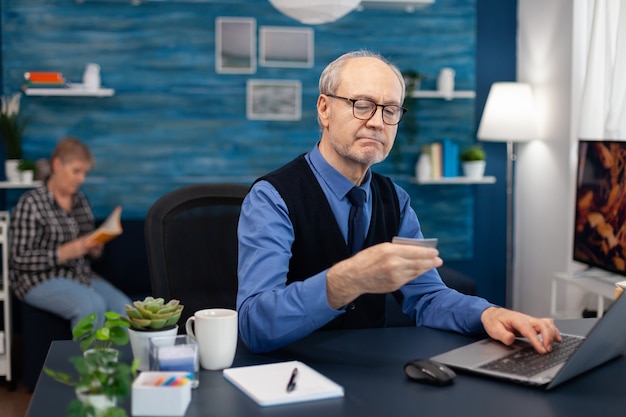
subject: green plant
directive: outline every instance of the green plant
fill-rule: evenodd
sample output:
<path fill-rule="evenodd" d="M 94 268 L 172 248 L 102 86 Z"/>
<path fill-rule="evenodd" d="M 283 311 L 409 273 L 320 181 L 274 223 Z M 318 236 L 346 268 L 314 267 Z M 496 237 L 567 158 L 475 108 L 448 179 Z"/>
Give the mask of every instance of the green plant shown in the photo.
<path fill-rule="evenodd" d="M 179 301 L 175 299 L 171 300 L 166 304 L 163 298 L 155 298 L 148 296 L 142 301 L 137 301 L 133 302 L 133 306 L 126 305 L 126 317 L 124 318 L 134 330 L 152 330 L 169 328 L 177 324 L 184 307 Z"/>
<path fill-rule="evenodd" d="M 403 77 L 405 81 L 405 90 L 408 96 L 413 91 L 419 88 L 421 80 L 425 78 L 422 74 L 415 70 L 410 69 L 402 72 Z"/>
<path fill-rule="evenodd" d="M 421 82 L 425 77 L 416 70 L 410 69 L 402 72 L 405 83 L 405 98 L 402 106 L 407 109 L 398 127 L 397 139 L 392 149 L 392 162 L 398 168 L 401 162 L 403 153 L 402 144 L 413 145 L 415 142 L 419 132 L 419 128 L 416 115 L 417 98 L 412 96 L 412 93 L 419 88 Z"/>
<path fill-rule="evenodd" d="M 98 326 L 97 320 L 97 315 L 93 313 L 86 316 L 78 322 L 72 331 L 74 341 L 79 343 L 81 350 L 86 351 L 91 348 L 98 350 L 106 349 L 110 348 L 114 345 L 121 346 L 129 343 L 129 338 L 127 330 L 129 323 L 123 319 L 121 314 L 114 312 L 105 312 L 105 320 L 102 326 Z"/>
<path fill-rule="evenodd" d="M 78 343 L 84 355 L 70 357 L 70 361 L 73 365 L 78 376 L 73 376 L 44 367 L 44 372 L 56 381 L 75 388 L 78 399 L 72 401 L 69 405 L 67 411 L 69 417 L 97 416 L 96 411 L 92 405 L 85 401 L 81 401 L 81 397 L 92 395 L 103 395 L 115 402 L 130 395 L 133 380 L 136 376 L 139 360 L 135 359 L 130 365 L 119 361 L 119 351 L 111 346 L 115 345 L 120 346 L 128 343 L 129 339 L 127 332 L 129 324 L 123 320 L 120 314 L 113 312 L 105 312 L 105 320 L 102 326 L 98 326 L 97 314 L 93 313 L 86 316 L 78 322 L 72 331 L 74 341 Z M 104 412 L 103 417 L 127 417 L 125 409 L 115 406 L 111 406 Z"/>
<path fill-rule="evenodd" d="M 79 377 L 75 378 L 65 373 L 54 371 L 45 367 L 44 372 L 56 381 L 75 388 L 77 395 L 96 395 L 101 394 L 112 400 L 116 401 L 129 396 L 132 388 L 132 382 L 136 376 L 139 360 L 134 360 L 131 365 L 117 361 L 117 349 L 101 350 L 96 349 L 82 356 L 75 356 L 70 359 Z M 96 415 L 92 406 L 77 399 L 71 402 L 67 410 L 69 416 L 83 416 Z M 124 409 L 114 406 L 107 410 L 105 416 L 126 416 Z"/>
<path fill-rule="evenodd" d="M 5 154 L 7 159 L 22 159 L 22 135 L 25 128 L 28 123 L 28 119 L 21 117 L 19 113 L 20 105 L 21 93 L 17 92 L 10 96 L 1 96 L 0 124 L 0 134 L 5 146 Z"/>
<path fill-rule="evenodd" d="M 481 161 L 486 159 L 486 155 L 484 151 L 480 145 L 474 145 L 466 149 L 458 156 L 462 162 L 477 161 Z"/>
<path fill-rule="evenodd" d="M 34 161 L 26 159 L 21 159 L 18 165 L 18 170 L 23 171 L 32 170 L 30 171 L 36 172 L 36 165 Z"/>

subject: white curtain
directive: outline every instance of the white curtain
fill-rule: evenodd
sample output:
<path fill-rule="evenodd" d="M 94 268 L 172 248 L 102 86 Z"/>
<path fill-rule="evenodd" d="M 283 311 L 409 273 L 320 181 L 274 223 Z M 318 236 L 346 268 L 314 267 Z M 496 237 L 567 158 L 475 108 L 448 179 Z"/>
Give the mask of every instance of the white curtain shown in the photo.
<path fill-rule="evenodd" d="M 590 15 L 591 19 L 588 32 L 587 41 L 588 47 L 580 115 L 579 138 L 594 139 L 619 139 L 626 140 L 626 1 L 618 0 L 589 0 Z"/>

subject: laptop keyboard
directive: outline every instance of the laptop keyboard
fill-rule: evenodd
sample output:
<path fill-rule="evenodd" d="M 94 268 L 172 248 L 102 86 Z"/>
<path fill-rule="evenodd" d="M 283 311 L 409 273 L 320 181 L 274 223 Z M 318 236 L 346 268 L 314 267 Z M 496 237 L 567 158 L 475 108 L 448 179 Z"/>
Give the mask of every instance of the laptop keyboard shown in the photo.
<path fill-rule="evenodd" d="M 533 376 L 568 360 L 585 338 L 581 338 L 562 335 L 562 342 L 553 345 L 553 351 L 547 354 L 542 355 L 536 352 L 532 345 L 506 356 L 480 366 L 483 369 L 529 377 Z"/>

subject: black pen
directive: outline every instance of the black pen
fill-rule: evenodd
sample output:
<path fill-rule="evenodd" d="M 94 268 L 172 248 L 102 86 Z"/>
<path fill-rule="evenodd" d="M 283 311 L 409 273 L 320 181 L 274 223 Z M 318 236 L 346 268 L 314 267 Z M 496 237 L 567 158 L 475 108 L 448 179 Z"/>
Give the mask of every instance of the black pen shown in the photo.
<path fill-rule="evenodd" d="M 288 383 L 286 389 L 287 392 L 289 392 L 293 391 L 296 387 L 296 378 L 298 373 L 298 369 L 296 368 L 294 368 L 292 372 Z"/>

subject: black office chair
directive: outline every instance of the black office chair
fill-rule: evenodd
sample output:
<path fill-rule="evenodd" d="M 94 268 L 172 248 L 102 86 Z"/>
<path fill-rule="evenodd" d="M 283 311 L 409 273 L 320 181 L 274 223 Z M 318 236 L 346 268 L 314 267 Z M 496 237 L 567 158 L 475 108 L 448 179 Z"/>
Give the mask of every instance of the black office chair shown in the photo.
<path fill-rule="evenodd" d="M 248 186 L 237 184 L 198 184 L 183 187 L 172 191 L 158 199 L 147 212 L 145 229 L 146 245 L 152 290 L 152 295 L 169 299 L 179 299 L 185 307 L 179 323 L 181 333 L 185 322 L 196 310 L 219 307 L 235 309 L 237 289 L 237 225 L 242 202 L 249 189 Z"/>

